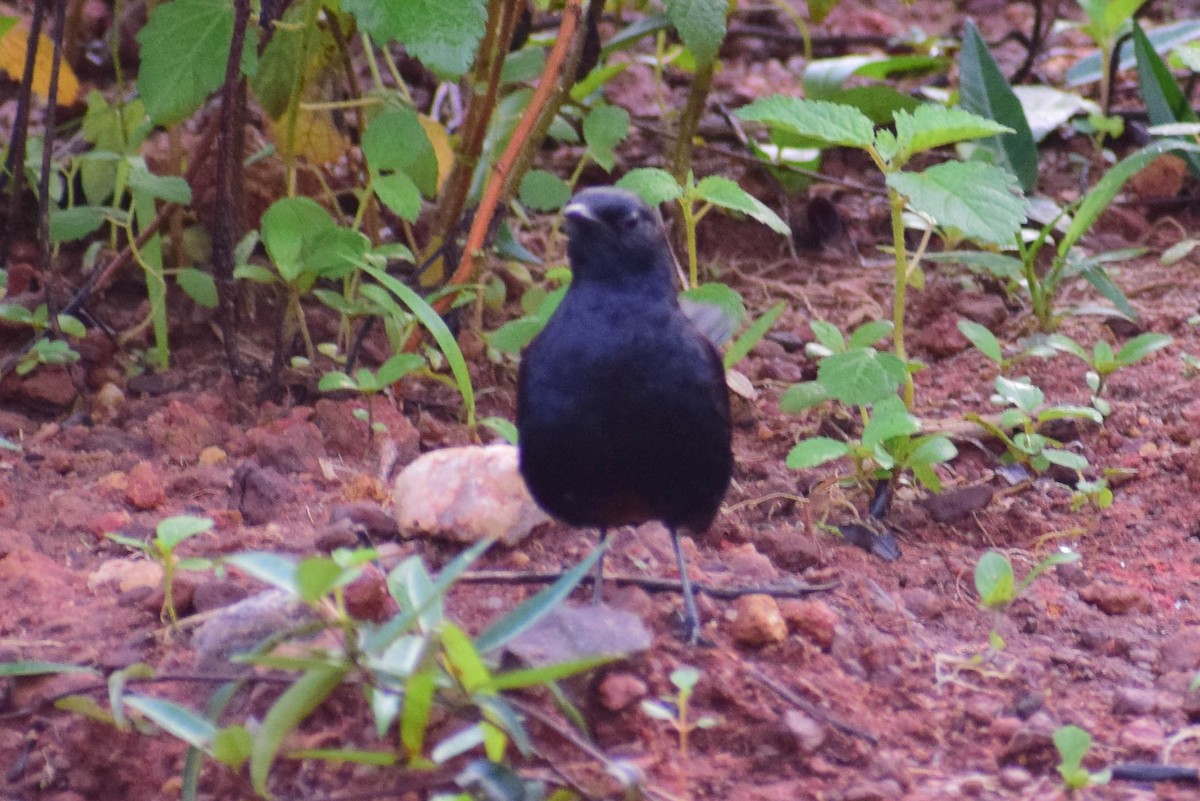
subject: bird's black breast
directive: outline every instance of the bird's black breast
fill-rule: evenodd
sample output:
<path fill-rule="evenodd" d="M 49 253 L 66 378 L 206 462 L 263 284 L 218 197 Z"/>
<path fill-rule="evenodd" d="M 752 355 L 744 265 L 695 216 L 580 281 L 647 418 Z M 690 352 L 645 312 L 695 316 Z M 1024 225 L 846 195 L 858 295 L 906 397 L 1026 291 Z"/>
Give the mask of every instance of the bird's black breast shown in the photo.
<path fill-rule="evenodd" d="M 518 386 L 518 420 L 521 471 L 536 501 L 555 517 L 575 526 L 610 526 L 656 520 L 701 531 L 709 525 L 725 493 L 732 469 L 728 396 L 720 358 L 710 343 L 691 325 L 672 298 L 648 298 L 639 292 L 604 286 L 573 286 L 547 327 L 528 348 L 521 363 Z"/>

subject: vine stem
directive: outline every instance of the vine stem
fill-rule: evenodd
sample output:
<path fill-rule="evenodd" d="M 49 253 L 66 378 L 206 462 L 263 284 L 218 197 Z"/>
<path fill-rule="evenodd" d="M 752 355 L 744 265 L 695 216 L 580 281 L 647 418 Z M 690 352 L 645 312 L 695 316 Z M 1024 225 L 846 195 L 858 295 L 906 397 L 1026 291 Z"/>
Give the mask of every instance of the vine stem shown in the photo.
<path fill-rule="evenodd" d="M 889 187 L 895 267 L 895 274 L 893 298 L 893 337 L 895 354 L 906 366 L 905 376 L 904 399 L 906 407 L 911 411 L 915 402 L 915 390 L 912 375 L 907 369 L 908 361 L 905 344 L 905 313 L 906 293 L 908 282 L 908 258 L 904 236 L 903 212 L 905 204 L 904 196 Z"/>

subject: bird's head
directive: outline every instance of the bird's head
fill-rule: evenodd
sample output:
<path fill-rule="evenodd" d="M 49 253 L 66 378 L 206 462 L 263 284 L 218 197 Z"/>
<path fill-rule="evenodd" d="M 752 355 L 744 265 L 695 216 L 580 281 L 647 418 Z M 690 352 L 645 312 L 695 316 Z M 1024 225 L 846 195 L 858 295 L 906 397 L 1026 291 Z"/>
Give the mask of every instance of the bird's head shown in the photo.
<path fill-rule="evenodd" d="M 578 192 L 564 209 L 570 260 L 577 278 L 602 281 L 624 277 L 651 276 L 671 282 L 673 261 L 660 214 L 631 192 L 613 187 L 594 187 Z"/>

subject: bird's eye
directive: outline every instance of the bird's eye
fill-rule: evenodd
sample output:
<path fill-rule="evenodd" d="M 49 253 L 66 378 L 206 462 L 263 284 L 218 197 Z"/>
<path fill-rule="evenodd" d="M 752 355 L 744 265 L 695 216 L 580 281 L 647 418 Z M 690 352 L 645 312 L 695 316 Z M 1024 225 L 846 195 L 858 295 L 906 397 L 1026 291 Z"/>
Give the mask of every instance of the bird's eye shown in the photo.
<path fill-rule="evenodd" d="M 627 230 L 632 230 L 640 223 L 640 217 L 636 211 L 633 211 L 623 217 L 621 221 L 622 226 Z"/>

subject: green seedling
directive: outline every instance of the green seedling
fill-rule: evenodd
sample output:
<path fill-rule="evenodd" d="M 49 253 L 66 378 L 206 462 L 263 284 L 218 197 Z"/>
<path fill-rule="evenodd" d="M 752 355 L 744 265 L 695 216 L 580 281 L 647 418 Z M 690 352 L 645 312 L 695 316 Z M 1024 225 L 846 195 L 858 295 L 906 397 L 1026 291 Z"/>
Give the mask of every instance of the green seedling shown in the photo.
<path fill-rule="evenodd" d="M 1100 77 L 1100 106 L 1107 113 L 1110 106 L 1111 90 L 1111 77 L 1113 72 L 1110 68 L 1118 41 L 1128 30 L 1135 15 L 1147 0 L 1076 0 L 1086 16 L 1086 21 L 1079 26 L 1081 31 L 1090 37 L 1098 47 L 1103 71 Z"/>
<path fill-rule="evenodd" d="M 63 365 L 77 362 L 81 356 L 66 340 L 46 339 L 44 335 L 50 327 L 46 304 L 40 304 L 32 312 L 19 304 L 0 304 L 0 320 L 10 323 L 29 326 L 39 337 L 17 363 L 15 370 L 18 375 L 25 376 L 41 365 Z M 86 329 L 78 319 L 68 314 L 58 314 L 58 329 L 66 336 L 80 338 L 86 337 Z"/>
<path fill-rule="evenodd" d="M 1084 456 L 1060 448 L 1061 443 L 1042 433 L 1041 428 L 1051 421 L 1063 419 L 1080 419 L 1102 424 L 1103 416 L 1094 408 L 1068 404 L 1046 406 L 1044 393 L 1027 378 L 1011 379 L 999 375 L 995 380 L 995 393 L 992 398 L 994 404 L 1010 406 L 1001 415 L 998 422 L 992 422 L 975 413 L 964 415 L 967 419 L 980 425 L 1004 444 L 1007 450 L 1001 460 L 1008 464 L 1016 463 L 1027 464 L 1038 473 L 1045 472 L 1053 464 L 1077 471 L 1085 470 L 1089 464 Z"/>
<path fill-rule="evenodd" d="M 974 575 L 974 583 L 980 598 L 980 608 L 992 612 L 993 622 L 989 636 L 989 655 L 993 655 L 1004 649 L 1006 643 L 998 631 L 1000 622 L 1005 611 L 1032 583 L 1038 576 L 1051 567 L 1078 561 L 1081 556 L 1077 553 L 1057 553 L 1050 555 L 1034 566 L 1021 582 L 1016 582 L 1012 565 L 1008 558 L 998 551 L 990 549 L 979 558 Z"/>
<path fill-rule="evenodd" d="M 917 173 L 906 168 L 915 156 L 940 147 L 1011 133 L 1009 127 L 964 110 L 924 104 L 909 112 L 901 108 L 893 113 L 894 129 L 878 126 L 858 109 L 843 104 L 773 95 L 756 101 L 736 112 L 741 119 L 766 125 L 772 139 L 780 136 L 799 137 L 815 148 L 850 147 L 864 151 L 885 178 L 891 213 L 894 266 L 892 323 L 894 353 L 903 364 L 909 362 L 905 345 L 905 312 L 907 288 L 925 285 L 921 262 L 932 228 L 926 229 L 926 236 L 916 253 L 910 256 L 905 239 L 906 210 L 932 222 L 951 241 L 969 240 L 1000 247 L 1010 242 L 1026 217 L 1026 203 L 1017 193 L 1017 181 L 1007 169 L 981 162 L 944 161 Z M 905 405 L 912 410 L 915 399 L 911 374 L 903 375 Z"/>
<path fill-rule="evenodd" d="M 933 466 L 952 460 L 958 451 L 948 437 L 938 434 L 921 435 L 921 423 L 896 395 L 910 368 L 894 354 L 877 350 L 873 347 L 892 333 L 893 325 L 886 321 L 872 321 L 859 327 L 846 338 L 831 324 L 820 320 L 810 323 L 816 340 L 807 347 L 809 355 L 820 359 L 816 381 L 798 383 L 787 389 L 780 400 L 780 411 L 798 413 L 829 400 L 856 408 L 863 427 L 859 438 L 842 440 L 821 436 L 802 440 L 788 453 L 787 466 L 793 469 L 806 469 L 844 458 L 851 459 L 854 468 L 849 478 L 865 490 L 881 479 L 887 479 L 908 471 L 930 491 L 939 492 L 942 484 Z"/>
<path fill-rule="evenodd" d="M 1081 764 L 1092 745 L 1092 736 L 1085 730 L 1075 725 L 1067 725 L 1056 730 L 1053 735 L 1053 742 L 1060 756 L 1059 772 L 1063 780 L 1064 788 L 1070 796 L 1076 791 L 1092 786 L 1107 784 L 1112 778 L 1111 770 L 1107 768 L 1098 772 L 1090 772 Z"/>
<path fill-rule="evenodd" d="M 162 613 L 174 627 L 178 625 L 178 616 L 174 605 L 173 590 L 175 577 L 180 570 L 198 571 L 211 569 L 215 564 L 212 560 L 201 558 L 180 558 L 175 553 L 176 548 L 185 541 L 212 528 L 214 522 L 208 518 L 181 515 L 164 519 L 156 526 L 156 536 L 148 542 L 116 534 L 107 534 L 108 538 L 115 542 L 140 551 L 161 565 L 163 572 L 163 585 L 164 597 Z"/>
<path fill-rule="evenodd" d="M 423 370 L 426 366 L 425 358 L 417 354 L 401 353 L 391 357 L 375 371 L 365 368 L 359 368 L 353 376 L 340 372 L 331 372 L 324 375 L 318 384 L 318 390 L 322 392 L 350 391 L 360 393 L 366 401 L 366 409 L 354 409 L 355 417 L 365 420 L 372 435 L 386 433 L 386 424 L 373 422 L 373 397 L 384 391 L 411 373 Z"/>
<path fill-rule="evenodd" d="M 669 678 L 678 691 L 674 699 L 664 698 L 657 700 L 642 700 L 641 707 L 643 712 L 652 718 L 668 722 L 678 734 L 681 756 L 686 758 L 688 754 L 688 741 L 690 733 L 696 729 L 712 728 L 720 724 L 720 718 L 713 716 L 702 716 L 694 720 L 690 719 L 689 704 L 690 698 L 701 675 L 697 668 L 685 666 L 672 671 Z"/>
<path fill-rule="evenodd" d="M 1057 334 L 1047 337 L 1046 343 L 1057 350 L 1068 353 L 1084 362 L 1089 368 L 1085 381 L 1093 394 L 1092 402 L 1100 412 L 1106 416 L 1112 411 L 1109 404 L 1101 399 L 1106 379 L 1120 369 L 1143 360 L 1155 352 L 1170 345 L 1174 341 L 1169 335 L 1154 333 L 1145 333 L 1130 340 L 1114 353 L 1111 345 L 1102 340 L 1096 342 L 1090 354 L 1080 345 L 1068 337 Z"/>

